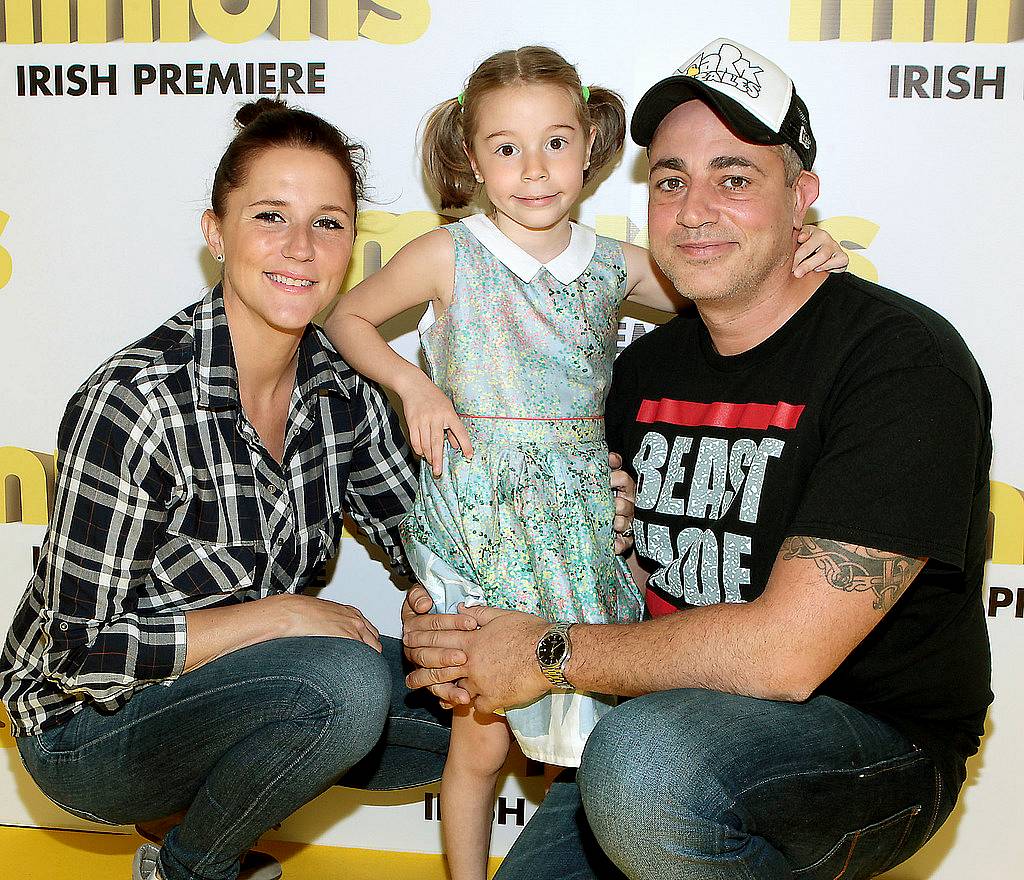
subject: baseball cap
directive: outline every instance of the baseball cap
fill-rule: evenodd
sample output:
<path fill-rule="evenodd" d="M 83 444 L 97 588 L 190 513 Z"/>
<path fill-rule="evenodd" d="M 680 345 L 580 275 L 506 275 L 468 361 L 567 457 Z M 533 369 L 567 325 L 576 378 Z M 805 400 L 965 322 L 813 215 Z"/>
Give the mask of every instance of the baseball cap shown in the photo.
<path fill-rule="evenodd" d="M 631 137 L 638 145 L 649 147 L 659 123 L 677 106 L 691 100 L 701 100 L 714 109 L 737 136 L 750 142 L 761 144 L 789 144 L 796 152 L 806 169 L 810 170 L 817 152 L 806 106 L 796 92 L 791 78 L 769 59 L 729 38 L 718 38 L 701 50 L 669 76 L 652 86 L 639 101 L 631 120 Z"/>

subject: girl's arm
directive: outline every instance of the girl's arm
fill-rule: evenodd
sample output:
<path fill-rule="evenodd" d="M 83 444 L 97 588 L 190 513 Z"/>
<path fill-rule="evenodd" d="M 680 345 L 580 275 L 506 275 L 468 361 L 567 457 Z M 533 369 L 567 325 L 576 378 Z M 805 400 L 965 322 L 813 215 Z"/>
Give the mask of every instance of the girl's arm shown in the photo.
<path fill-rule="evenodd" d="M 376 330 L 381 324 L 417 305 L 431 301 L 438 317 L 450 306 L 454 284 L 454 248 L 450 235 L 439 228 L 417 238 L 405 246 L 379 270 L 342 296 L 323 327 L 335 347 L 355 370 L 393 390 L 401 397 L 413 450 L 431 464 L 435 477 L 440 475 L 446 432 L 467 458 L 472 456 L 472 446 L 467 432 L 449 400 L 418 367 L 398 355 Z"/>
<path fill-rule="evenodd" d="M 629 290 L 627 294 L 628 300 L 662 311 L 679 312 L 692 306 L 692 302 L 675 290 L 670 281 L 664 276 L 647 250 L 630 244 L 622 243 L 626 261 Z M 794 276 L 799 278 L 811 271 L 844 271 L 849 262 L 849 258 L 837 242 L 824 230 L 812 225 L 805 225 L 797 236 L 798 246 L 794 254 Z"/>
<path fill-rule="evenodd" d="M 648 250 L 632 244 L 622 243 L 626 265 L 628 291 L 625 299 L 664 312 L 678 313 L 693 307 L 693 302 L 677 291 L 670 280 L 663 274 Z"/>

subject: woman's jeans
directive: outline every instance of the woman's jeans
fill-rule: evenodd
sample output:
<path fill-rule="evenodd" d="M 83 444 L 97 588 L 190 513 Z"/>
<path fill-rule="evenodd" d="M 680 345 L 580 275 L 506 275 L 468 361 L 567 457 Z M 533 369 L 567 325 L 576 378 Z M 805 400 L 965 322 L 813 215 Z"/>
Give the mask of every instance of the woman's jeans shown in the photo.
<path fill-rule="evenodd" d="M 659 880 L 860 880 L 881 872 L 914 854 L 943 822 L 956 800 L 929 759 L 891 726 L 824 696 L 801 703 L 772 702 L 702 690 L 674 690 L 632 699 L 607 714 L 590 737 L 576 781 L 557 781 L 503 863 L 496 880 L 655 878 Z M 334 783 L 379 790 L 409 787 L 439 780 L 448 743 L 447 719 L 430 695 L 406 690 L 400 642 L 384 637 L 384 656 L 349 640 L 305 638 L 272 641 L 239 651 L 184 676 L 169 687 L 150 686 L 112 716 L 85 710 L 61 728 L 18 741 L 26 764 L 44 792 L 79 815 L 115 823 L 146 821 L 189 808 L 185 819 L 168 837 L 161 856 L 167 880 L 234 878 L 238 856 L 269 828 Z"/>
<path fill-rule="evenodd" d="M 448 740 L 448 727 L 433 698 L 410 694 L 404 685 L 400 642 L 384 637 L 384 657 L 360 642 L 342 638 L 302 637 L 269 641 L 236 651 L 180 677 L 168 686 L 153 685 L 137 693 L 119 712 L 103 714 L 88 706 L 62 726 L 17 741 L 25 764 L 42 791 L 75 815 L 110 824 L 144 823 L 187 809 L 184 820 L 168 834 L 161 851 L 161 870 L 166 880 L 230 880 L 237 875 L 239 858 L 263 833 L 337 782 L 375 789 L 400 788 L 440 779 Z"/>
<path fill-rule="evenodd" d="M 657 693 L 627 701 L 605 716 L 590 737 L 575 781 L 557 781 L 505 860 L 495 880 L 623 878 L 651 880 L 857 880 L 873 876 L 908 858 L 923 845 L 951 811 L 957 792 L 947 790 L 931 759 L 887 724 L 826 696 L 799 703 L 773 702 L 703 690 L 686 689 Z"/>

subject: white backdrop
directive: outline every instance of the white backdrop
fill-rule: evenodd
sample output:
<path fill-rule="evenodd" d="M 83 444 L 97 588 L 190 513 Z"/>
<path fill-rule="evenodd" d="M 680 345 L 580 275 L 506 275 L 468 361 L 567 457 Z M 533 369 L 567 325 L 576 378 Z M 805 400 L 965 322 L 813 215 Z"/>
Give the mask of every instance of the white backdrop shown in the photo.
<path fill-rule="evenodd" d="M 809 106 L 818 142 L 822 194 L 814 214 L 852 254 L 851 269 L 931 305 L 955 323 L 985 370 L 995 403 L 992 554 L 986 585 L 997 694 L 983 748 L 955 817 L 921 855 L 891 874 L 898 878 L 1016 876 L 1024 865 L 1024 839 L 1006 828 L 1017 801 L 1024 699 L 1012 687 L 1024 648 L 1024 448 L 1024 420 L 1016 393 L 1021 377 L 1018 206 L 1024 199 L 1019 150 L 1024 132 L 1024 0 L 720 0 L 713 4 L 626 0 L 462 2 L 458 0 L 280 0 L 228 0 L 223 10 L 217 0 L 0 0 L 0 483 L 0 625 L 5 629 L 31 572 L 33 550 L 43 535 L 56 428 L 67 398 L 100 361 L 200 296 L 215 274 L 198 231 L 214 168 L 229 137 L 234 110 L 254 90 L 277 91 L 283 73 L 309 93 L 287 98 L 331 120 L 370 147 L 373 203 L 365 206 L 351 279 L 357 281 L 411 237 L 440 221 L 422 181 L 414 147 L 416 128 L 428 107 L 458 92 L 474 65 L 495 50 L 536 42 L 552 45 L 577 64 L 584 82 L 616 87 L 631 107 L 644 90 L 716 36 L 729 35 L 764 52 L 790 73 Z M 437 823 L 430 790 L 369 797 L 334 790 L 283 826 L 283 838 L 348 846 L 437 852 Z M 580 219 L 608 234 L 646 241 L 643 151 L 628 144 L 620 163 L 580 206 Z M 359 605 L 386 631 L 396 632 L 400 592 L 356 540 L 347 537 L 327 594 Z M 45 801 L 26 778 L 4 729 L 0 765 L 0 823 L 84 827 Z M 504 853 L 541 795 L 538 780 L 519 776 L 521 760 L 504 786 L 493 851 Z M 401 352 L 415 358 L 414 315 L 388 328 Z M 623 342 L 644 328 L 626 320 Z"/>

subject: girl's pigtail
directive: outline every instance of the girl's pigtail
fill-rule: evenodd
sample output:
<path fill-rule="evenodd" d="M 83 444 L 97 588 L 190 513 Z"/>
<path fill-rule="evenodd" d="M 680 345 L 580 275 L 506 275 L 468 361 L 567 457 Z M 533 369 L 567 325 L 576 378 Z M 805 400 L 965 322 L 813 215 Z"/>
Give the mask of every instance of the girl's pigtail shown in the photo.
<path fill-rule="evenodd" d="M 450 98 L 435 107 L 430 113 L 424 126 L 422 142 L 422 158 L 425 176 L 439 196 L 441 208 L 463 208 L 471 202 L 476 192 L 477 184 L 473 170 L 464 148 L 463 119 L 463 108 L 457 98 Z"/>
<path fill-rule="evenodd" d="M 615 158 L 623 146 L 626 129 L 626 115 L 622 98 L 614 91 L 598 86 L 590 86 L 587 107 L 592 123 L 596 128 L 596 138 L 591 151 L 590 166 L 584 175 L 586 181 Z"/>

